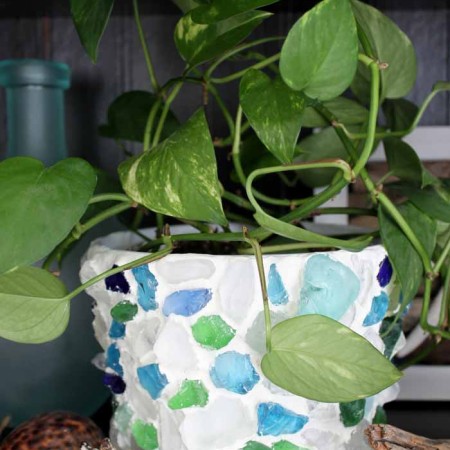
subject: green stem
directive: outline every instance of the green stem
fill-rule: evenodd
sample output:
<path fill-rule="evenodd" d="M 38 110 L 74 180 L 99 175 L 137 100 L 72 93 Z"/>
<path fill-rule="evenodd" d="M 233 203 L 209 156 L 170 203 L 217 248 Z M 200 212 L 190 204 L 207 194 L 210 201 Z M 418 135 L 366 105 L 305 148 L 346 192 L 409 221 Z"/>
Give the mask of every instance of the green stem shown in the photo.
<path fill-rule="evenodd" d="M 80 235 L 84 233 L 106 219 L 113 217 L 129 209 L 134 207 L 134 203 L 130 201 L 121 203 L 105 210 L 100 213 L 83 224 L 80 225 L 79 230 Z"/>
<path fill-rule="evenodd" d="M 437 272 L 438 274 L 446 259 L 449 254 L 450 250 L 450 239 L 446 244 L 439 258 L 434 267 L 434 271 L 437 275 Z"/>
<path fill-rule="evenodd" d="M 249 70 L 254 69 L 261 69 L 270 65 L 276 61 L 280 59 L 280 53 L 276 53 L 278 54 L 272 56 L 249 67 L 232 74 L 225 77 L 219 78 L 211 78 L 210 81 L 215 84 L 225 84 L 240 78 Z"/>
<path fill-rule="evenodd" d="M 201 222 L 197 221 L 184 219 L 180 219 L 181 222 L 186 224 L 198 230 L 202 233 L 209 234 L 213 233 L 213 231 L 210 227 L 210 226 Z"/>
<path fill-rule="evenodd" d="M 152 133 L 157 114 L 160 108 L 161 108 L 162 102 L 161 98 L 158 98 L 152 106 L 148 116 L 144 133 L 143 146 L 143 151 L 148 151 L 151 147 L 150 143 L 151 141 L 151 133 Z"/>
<path fill-rule="evenodd" d="M 65 297 L 65 300 L 70 300 L 72 299 L 85 290 L 98 282 L 103 280 L 109 276 L 140 266 L 144 264 L 148 264 L 164 257 L 172 252 L 173 246 L 169 236 L 165 238 L 166 247 L 161 250 L 133 261 L 106 271 L 94 277 L 74 290 Z"/>
<path fill-rule="evenodd" d="M 216 101 L 218 106 L 222 113 L 224 118 L 227 123 L 230 133 L 231 136 L 234 135 L 234 122 L 231 114 L 222 99 L 217 90 L 213 85 L 209 84 L 208 83 L 208 88 L 211 93 Z"/>
<path fill-rule="evenodd" d="M 173 89 L 169 95 L 164 105 L 158 124 L 152 143 L 153 148 L 159 143 L 164 126 L 171 105 L 180 91 L 183 85 L 183 82 L 180 82 L 175 85 Z"/>
<path fill-rule="evenodd" d="M 356 215 L 357 216 L 376 216 L 377 214 L 375 210 L 367 208 L 363 208 L 341 207 L 322 207 L 324 208 L 319 208 L 311 212 L 311 216 L 334 214 Z"/>
<path fill-rule="evenodd" d="M 90 205 L 102 202 L 111 201 L 128 202 L 132 200 L 129 197 L 124 194 L 116 193 L 104 193 L 106 194 L 101 194 L 93 196 L 90 200 L 89 203 Z"/>
<path fill-rule="evenodd" d="M 160 213 L 155 213 L 156 221 L 156 235 L 159 239 L 161 237 L 163 232 L 164 226 L 164 215 Z"/>
<path fill-rule="evenodd" d="M 410 367 L 411 366 L 416 364 L 420 362 L 434 350 L 435 350 L 438 344 L 435 338 L 433 338 L 429 344 L 423 349 L 412 357 L 401 363 L 398 367 L 399 370 L 403 371 Z"/>
<path fill-rule="evenodd" d="M 443 289 L 441 305 L 439 320 L 438 326 L 441 328 L 444 324 L 444 323 L 447 318 L 447 328 L 448 326 L 448 322 L 449 318 L 448 313 L 448 309 L 450 302 L 450 294 L 449 290 L 450 286 L 450 265 L 447 269 L 443 285 Z"/>
<path fill-rule="evenodd" d="M 223 190 L 221 195 L 223 199 L 224 199 L 244 209 L 246 209 L 253 212 L 254 210 L 250 202 L 249 202 L 245 199 L 237 195 L 227 191 Z"/>
<path fill-rule="evenodd" d="M 271 338 L 272 328 L 268 295 L 267 290 L 265 273 L 263 259 L 262 255 L 261 248 L 258 242 L 254 239 L 247 237 L 246 233 L 246 229 L 244 227 L 244 239 L 252 248 L 254 252 L 257 264 L 258 271 L 263 299 L 264 313 L 265 323 L 266 345 L 266 351 L 269 352 L 271 351 Z"/>
<path fill-rule="evenodd" d="M 283 244 L 277 245 L 273 245 L 261 246 L 261 252 L 264 254 L 278 253 L 282 253 L 290 251 L 307 250 L 323 248 L 330 248 L 330 246 L 326 244 L 312 243 L 306 243 L 302 242 L 300 243 Z M 240 254 L 254 254 L 254 251 L 251 249 L 239 249 L 238 252 Z"/>
<path fill-rule="evenodd" d="M 134 17 L 136 24 L 140 42 L 143 50 L 147 68 L 149 76 L 154 92 L 158 92 L 160 88 L 159 84 L 157 80 L 154 68 L 148 46 L 145 38 L 138 6 L 138 0 L 133 0 L 133 7 Z"/>
<path fill-rule="evenodd" d="M 209 67 L 205 73 L 205 78 L 208 79 L 210 78 L 212 74 L 219 65 L 225 61 L 228 61 L 230 57 L 241 52 L 253 47 L 261 45 L 266 43 L 283 40 L 285 39 L 284 35 L 279 37 L 274 37 L 264 38 L 251 42 L 240 45 L 231 50 L 227 52 L 219 58 Z"/>

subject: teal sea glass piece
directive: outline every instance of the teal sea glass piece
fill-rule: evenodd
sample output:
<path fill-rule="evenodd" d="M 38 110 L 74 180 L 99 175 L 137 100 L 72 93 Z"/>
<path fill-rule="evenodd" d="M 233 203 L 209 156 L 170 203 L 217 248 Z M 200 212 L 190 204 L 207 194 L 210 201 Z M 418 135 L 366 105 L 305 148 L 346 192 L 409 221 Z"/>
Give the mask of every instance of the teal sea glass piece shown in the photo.
<path fill-rule="evenodd" d="M 381 292 L 380 295 L 373 298 L 370 312 L 366 316 L 363 322 L 363 326 L 366 327 L 379 323 L 383 320 L 385 316 L 389 306 L 389 298 L 385 292 Z"/>
<path fill-rule="evenodd" d="M 137 369 L 137 373 L 139 381 L 144 389 L 149 393 L 151 397 L 155 400 L 159 398 L 164 387 L 168 384 L 168 380 L 166 376 L 160 372 L 159 365 L 155 363 L 140 367 Z"/>
<path fill-rule="evenodd" d="M 191 290 L 183 290 L 177 291 L 169 295 L 165 300 L 163 307 L 163 313 L 166 317 L 172 314 L 188 317 L 193 315 L 200 311 L 208 304 L 212 297 L 212 292 L 208 289 L 195 289 Z"/>
<path fill-rule="evenodd" d="M 108 348 L 106 352 L 106 365 L 116 373 L 120 376 L 123 377 L 123 369 L 120 363 L 120 352 L 116 344 L 112 343 Z"/>
<path fill-rule="evenodd" d="M 158 283 L 154 275 L 150 271 L 147 265 L 143 265 L 132 269 L 132 272 L 138 284 L 138 303 L 145 311 L 154 310 L 158 307 L 156 300 L 155 301 Z"/>
<path fill-rule="evenodd" d="M 302 415 L 285 408 L 279 404 L 270 402 L 268 403 L 260 403 L 257 410 L 258 424 L 258 434 L 263 436 L 265 435 L 278 436 L 284 434 L 293 434 L 299 432 L 306 424 L 310 419 L 306 416 Z"/>
<path fill-rule="evenodd" d="M 276 264 L 271 264 L 269 271 L 268 280 L 268 295 L 270 302 L 274 305 L 282 305 L 288 303 L 289 297 L 284 285 L 280 274 L 277 269 Z"/>
<path fill-rule="evenodd" d="M 339 320 L 354 302 L 358 296 L 360 289 L 360 281 L 354 272 L 348 267 L 324 254 L 318 254 L 312 256 L 308 259 L 304 273 L 304 281 L 300 296 L 300 304 L 299 315 L 314 314 L 318 314 L 326 316 L 335 320 Z"/>

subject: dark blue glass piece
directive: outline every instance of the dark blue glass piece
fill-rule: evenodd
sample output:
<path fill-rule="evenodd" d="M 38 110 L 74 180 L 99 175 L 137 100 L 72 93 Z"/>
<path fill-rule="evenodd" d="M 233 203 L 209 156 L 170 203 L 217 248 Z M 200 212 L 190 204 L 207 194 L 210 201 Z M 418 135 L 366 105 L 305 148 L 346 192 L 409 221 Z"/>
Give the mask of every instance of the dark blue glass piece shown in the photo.
<path fill-rule="evenodd" d="M 130 291 L 130 287 L 128 282 L 125 277 L 123 271 L 116 274 L 109 276 L 105 280 L 106 289 L 115 292 L 119 292 L 127 295 Z M 118 267 L 116 264 L 112 268 Z"/>
<path fill-rule="evenodd" d="M 105 373 L 103 377 L 103 383 L 115 394 L 121 394 L 125 391 L 126 387 L 126 385 L 124 381 L 120 376 L 113 374 L 109 373 Z"/>
<path fill-rule="evenodd" d="M 377 275 L 377 279 L 381 287 L 384 287 L 388 285 L 392 277 L 393 273 L 393 269 L 389 259 L 387 255 L 380 264 L 379 269 L 379 271 Z"/>

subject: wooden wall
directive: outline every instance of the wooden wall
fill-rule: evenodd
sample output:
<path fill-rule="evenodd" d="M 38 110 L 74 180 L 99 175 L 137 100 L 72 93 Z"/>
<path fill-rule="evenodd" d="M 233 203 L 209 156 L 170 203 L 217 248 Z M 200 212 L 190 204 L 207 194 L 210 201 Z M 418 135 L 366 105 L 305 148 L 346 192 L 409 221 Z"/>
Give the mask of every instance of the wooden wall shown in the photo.
<path fill-rule="evenodd" d="M 70 65 L 73 71 L 72 89 L 66 95 L 66 113 L 68 144 L 71 155 L 79 155 L 112 172 L 122 157 L 121 152 L 111 140 L 96 137 L 96 127 L 105 120 L 107 107 L 112 100 L 123 91 L 133 89 L 148 89 L 149 85 L 143 60 L 132 18 L 127 14 L 113 16 L 101 45 L 98 65 L 92 65 L 84 53 L 70 19 L 67 15 L 39 17 L 0 17 L 0 59 L 11 58 L 49 58 L 65 62 Z M 410 97 L 418 103 L 423 99 L 435 81 L 449 79 L 450 43 L 449 37 L 450 21 L 448 10 L 442 0 L 426 4 L 418 1 L 411 9 L 390 9 L 385 12 L 395 20 L 412 39 L 417 49 L 419 63 L 418 82 Z M 172 35 L 177 19 L 177 14 L 155 13 L 143 16 L 144 27 L 157 68 L 157 74 L 161 81 L 180 74 L 183 66 L 173 43 Z M 264 23 L 257 31 L 256 36 L 285 34 L 299 16 L 292 5 L 291 12 L 285 11 Z M 441 95 L 432 104 L 423 122 L 429 125 L 449 125 L 450 106 L 446 95 Z M 185 88 L 187 95 L 175 103 L 174 108 L 180 120 L 185 120 L 201 102 L 201 94 L 198 88 L 190 86 Z M 6 143 L 4 91 L 0 90 L 0 158 L 4 153 Z M 210 107 L 208 113 L 213 134 L 220 135 L 225 132 L 219 113 L 214 107 Z M 224 95 L 230 107 L 234 108 L 236 84 L 224 88 Z M 224 74 L 234 70 L 228 64 L 221 69 Z M 276 47 L 266 48 L 269 54 L 276 51 Z M 289 1 L 290 6 L 296 2 Z"/>

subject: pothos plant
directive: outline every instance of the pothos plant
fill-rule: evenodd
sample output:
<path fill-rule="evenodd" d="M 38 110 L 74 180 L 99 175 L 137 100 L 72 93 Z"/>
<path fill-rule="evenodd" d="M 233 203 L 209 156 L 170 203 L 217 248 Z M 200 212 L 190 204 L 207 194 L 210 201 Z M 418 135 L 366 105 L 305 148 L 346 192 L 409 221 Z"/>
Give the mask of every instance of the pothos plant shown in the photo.
<path fill-rule="evenodd" d="M 109 107 L 107 124 L 100 127 L 101 135 L 113 138 L 125 148 L 124 140 L 142 142 L 140 153 L 128 157 L 118 168 L 122 192 L 96 192 L 96 171 L 85 161 L 71 157 L 47 168 L 33 158 L 10 158 L 0 163 L 0 274 L 0 336 L 17 342 L 38 343 L 57 338 L 64 330 L 69 320 L 70 303 L 83 290 L 110 275 L 159 259 L 170 253 L 182 241 L 226 242 L 235 253 L 254 253 L 258 266 L 265 314 L 267 352 L 262 361 L 262 370 L 271 381 L 296 394 L 324 402 L 349 402 L 375 394 L 398 380 L 402 373 L 362 337 L 337 322 L 316 314 L 289 319 L 272 328 L 265 280 L 262 254 L 337 248 L 358 252 L 380 236 L 392 263 L 403 299 L 391 305 L 393 319 L 385 332 L 390 333 L 420 287 L 425 286 L 420 325 L 438 340 L 450 337 L 448 322 L 450 271 L 450 183 L 427 172 L 413 149 L 401 139 L 415 129 L 434 95 L 450 88 L 449 83 L 438 82 L 420 108 L 403 98 L 413 86 L 416 75 L 416 56 L 410 40 L 395 24 L 376 9 L 357 0 L 323 0 L 298 19 L 286 37 L 267 37 L 257 40 L 247 39 L 253 30 L 272 15 L 259 9 L 278 0 L 175 0 L 184 13 L 175 28 L 174 40 L 186 68 L 176 79 L 158 80 L 144 34 L 137 0 L 132 0 L 135 21 L 148 71 L 150 90 L 125 92 Z M 102 273 L 68 294 L 55 269 L 69 249 L 85 232 L 106 219 L 129 210 L 136 211 L 130 228 L 136 232 L 144 214 L 154 218 L 159 236 L 145 244 L 150 253 L 137 260 Z M 93 62 L 115 0 L 71 0 L 71 12 L 81 41 Z M 203 107 L 180 125 L 170 108 L 187 83 L 199 85 L 203 103 L 216 102 L 228 127 L 230 135 L 212 140 Z M 316 214 L 377 215 L 379 228 L 362 235 L 330 237 L 305 229 L 302 221 Z M 329 208 L 322 205 L 359 178 L 367 189 L 367 208 Z M 272 197 L 257 184 L 258 178 L 274 174 L 294 192 L 305 192 L 303 186 L 324 187 L 320 194 L 292 199 Z M 233 165 L 231 178 L 245 194 L 239 195 L 223 188 L 231 183 L 219 180 L 214 152 L 230 152 Z M 432 281 L 438 277 L 446 288 L 438 326 L 427 323 Z M 389 171 L 379 180 L 372 179 L 365 166 L 380 139 L 384 144 Z M 231 112 L 221 96 L 221 85 L 239 80 L 239 107 Z M 196 227 L 198 232 L 171 236 L 164 224 L 173 219 Z M 247 67 L 223 77 L 217 77 L 217 69 L 227 60 Z M 265 43 L 282 43 L 281 52 L 267 56 L 257 50 Z M 239 233 L 230 230 L 230 219 L 252 224 Z M 395 177 L 388 190 L 384 189 L 388 177 Z M 45 258 L 41 268 L 34 264 Z"/>

